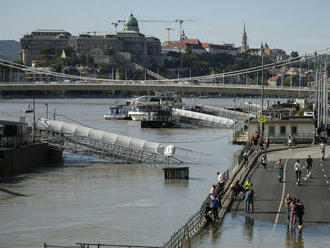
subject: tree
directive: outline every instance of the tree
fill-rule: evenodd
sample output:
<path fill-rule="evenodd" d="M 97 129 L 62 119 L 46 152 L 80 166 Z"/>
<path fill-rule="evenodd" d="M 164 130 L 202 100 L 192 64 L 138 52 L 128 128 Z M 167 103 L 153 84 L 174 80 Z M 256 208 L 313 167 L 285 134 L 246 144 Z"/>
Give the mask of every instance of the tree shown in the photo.
<path fill-rule="evenodd" d="M 299 57 L 299 55 L 297 51 L 292 51 L 290 55 L 291 58 Z"/>

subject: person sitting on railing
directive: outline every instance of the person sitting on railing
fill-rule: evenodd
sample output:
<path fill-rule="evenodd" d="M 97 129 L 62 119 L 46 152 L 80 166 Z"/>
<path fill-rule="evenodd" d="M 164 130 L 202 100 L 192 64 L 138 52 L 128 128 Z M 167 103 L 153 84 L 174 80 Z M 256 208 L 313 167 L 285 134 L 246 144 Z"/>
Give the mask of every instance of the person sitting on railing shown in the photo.
<path fill-rule="evenodd" d="M 212 184 L 214 185 L 211 185 L 211 187 L 209 191 L 210 195 L 210 196 L 212 200 L 216 198 L 216 185 Z"/>
<path fill-rule="evenodd" d="M 239 180 L 237 180 L 235 184 L 231 184 L 231 185 L 230 187 L 234 194 L 239 194 L 237 193 L 243 192 L 245 191 L 243 187 L 239 184 Z"/>
<path fill-rule="evenodd" d="M 223 190 L 221 189 L 223 188 L 225 184 L 225 180 L 221 173 L 219 172 L 217 172 L 217 177 L 219 189 Z"/>
<path fill-rule="evenodd" d="M 212 202 L 213 216 L 214 220 L 218 220 L 219 219 L 218 214 L 219 204 L 219 200 L 216 198 L 212 200 Z"/>
<path fill-rule="evenodd" d="M 207 222 L 211 222 L 213 221 L 212 216 L 213 212 L 213 208 L 211 207 L 211 203 L 207 203 L 206 206 L 204 214 L 204 218 L 205 217 Z"/>

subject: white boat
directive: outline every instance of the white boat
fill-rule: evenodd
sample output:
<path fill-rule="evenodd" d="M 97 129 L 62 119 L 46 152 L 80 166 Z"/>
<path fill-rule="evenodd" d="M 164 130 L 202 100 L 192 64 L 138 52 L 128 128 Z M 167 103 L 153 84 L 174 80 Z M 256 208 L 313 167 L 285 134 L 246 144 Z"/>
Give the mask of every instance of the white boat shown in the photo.
<path fill-rule="evenodd" d="M 113 120 L 128 119 L 128 115 L 127 110 L 124 105 L 117 105 L 113 106 L 110 106 L 109 111 L 109 112 L 104 114 L 104 119 L 107 120 Z"/>
<path fill-rule="evenodd" d="M 150 113 L 159 111 L 160 110 L 169 109 L 173 107 L 180 107 L 182 104 L 181 96 L 180 98 L 176 93 L 170 92 L 157 92 L 155 96 L 143 96 L 132 99 L 131 102 L 132 109 L 128 112 L 128 116 L 132 118 L 132 120 L 139 121 L 145 120 L 149 117 Z"/>

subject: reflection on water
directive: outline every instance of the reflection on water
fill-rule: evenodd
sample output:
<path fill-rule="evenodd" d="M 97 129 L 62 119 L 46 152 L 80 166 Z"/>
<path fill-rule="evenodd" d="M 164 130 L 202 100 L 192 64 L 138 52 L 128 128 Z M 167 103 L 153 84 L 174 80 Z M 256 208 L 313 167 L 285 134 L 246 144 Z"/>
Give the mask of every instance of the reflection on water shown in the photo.
<path fill-rule="evenodd" d="M 285 247 L 290 248 L 304 248 L 304 242 L 302 234 L 302 231 L 298 231 L 296 229 L 292 229 L 288 228 L 286 234 L 286 238 Z M 298 232 L 298 234 L 296 233 Z"/>
<path fill-rule="evenodd" d="M 275 230 L 272 223 L 255 220 L 248 216 L 244 216 L 227 214 L 222 225 L 219 227 L 209 226 L 205 231 L 201 233 L 198 239 L 194 243 L 194 247 L 200 248 L 209 247 L 229 247 L 233 248 L 240 247 L 270 247 L 275 248 L 286 247 L 290 248 L 325 247 L 329 247 L 330 239 L 329 235 L 330 231 L 330 226 L 308 226 L 303 231 L 299 231 L 296 229 L 289 230 L 286 225 L 277 225 Z"/>
<path fill-rule="evenodd" d="M 253 227 L 254 223 L 254 219 L 248 216 L 245 216 L 245 221 L 244 232 L 244 236 L 246 236 L 249 242 L 250 240 L 250 243 L 253 239 L 253 233 L 254 229 Z"/>

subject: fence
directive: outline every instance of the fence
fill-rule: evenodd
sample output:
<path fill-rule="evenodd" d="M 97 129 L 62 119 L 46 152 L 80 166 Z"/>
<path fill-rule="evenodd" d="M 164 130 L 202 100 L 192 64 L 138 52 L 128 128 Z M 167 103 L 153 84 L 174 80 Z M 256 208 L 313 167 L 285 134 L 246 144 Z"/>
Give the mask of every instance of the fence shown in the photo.
<path fill-rule="evenodd" d="M 197 234 L 204 218 L 204 215 L 207 204 L 211 202 L 210 196 L 208 195 L 198 211 L 188 219 L 188 221 L 176 231 L 172 234 L 169 240 L 160 247 L 163 248 L 182 248 L 185 244 L 190 243 L 190 236 Z M 224 178 L 228 179 L 231 172 L 236 169 L 238 165 L 242 163 L 243 159 L 243 155 L 245 151 L 250 151 L 251 145 L 249 142 L 240 152 L 238 155 L 234 157 L 231 165 L 228 170 L 223 173 Z M 216 191 L 219 192 L 221 198 L 225 192 L 223 191 L 224 187 L 220 190 L 217 185 Z"/>
<path fill-rule="evenodd" d="M 292 134 L 295 143 L 311 143 L 313 140 L 314 134 L 312 133 L 300 133 L 298 134 Z M 286 134 L 278 134 L 274 135 L 269 135 L 271 142 L 276 143 L 286 143 L 288 138 L 288 135 Z"/>
<path fill-rule="evenodd" d="M 161 247 L 151 246 L 144 246 L 128 245 L 124 245 L 106 244 L 102 244 L 84 243 L 76 243 L 76 245 L 71 246 L 67 246 L 51 245 L 44 243 L 44 248 L 100 248 L 104 247 L 121 248 L 159 248 Z"/>

